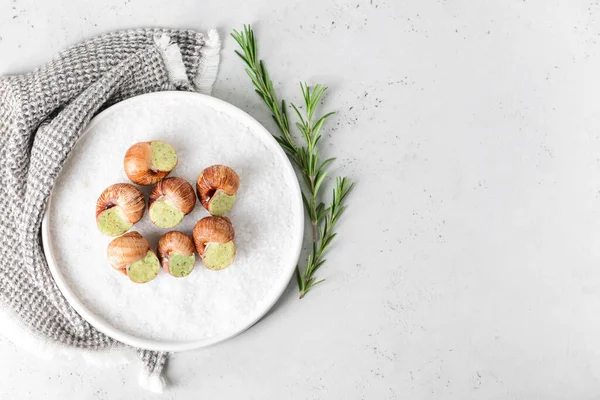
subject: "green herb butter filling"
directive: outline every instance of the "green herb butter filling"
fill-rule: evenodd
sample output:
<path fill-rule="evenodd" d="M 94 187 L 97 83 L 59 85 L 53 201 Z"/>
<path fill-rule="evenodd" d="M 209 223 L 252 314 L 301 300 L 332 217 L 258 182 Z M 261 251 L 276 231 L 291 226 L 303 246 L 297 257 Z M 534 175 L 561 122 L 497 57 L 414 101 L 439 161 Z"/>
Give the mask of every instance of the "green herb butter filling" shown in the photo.
<path fill-rule="evenodd" d="M 236 199 L 236 195 L 227 195 L 224 191 L 218 190 L 211 199 L 209 203 L 209 211 L 212 215 L 219 216 L 223 216 L 227 214 L 232 209 Z"/>
<path fill-rule="evenodd" d="M 221 244 L 222 243 L 210 243 L 206 246 L 203 257 L 203 261 L 206 267 L 213 270 L 221 270 L 231 265 L 234 260 L 236 251 L 235 246 L 233 241 Z"/>
<path fill-rule="evenodd" d="M 149 212 L 149 216 L 152 222 L 157 226 L 163 228 L 171 228 L 179 224 L 183 219 L 185 214 L 177 208 L 173 203 L 168 200 L 156 200 L 150 207 Z"/>
<path fill-rule="evenodd" d="M 155 254 L 151 251 L 149 251 L 144 258 L 130 265 L 128 269 L 128 275 L 130 279 L 134 282 L 139 283 L 145 283 L 150 281 L 155 278 L 158 274 L 160 266 L 159 261 Z"/>
<path fill-rule="evenodd" d="M 187 256 L 184 255 L 175 253 L 176 254 L 172 254 L 169 260 L 169 269 L 171 274 L 176 277 L 184 277 L 190 274 L 194 268 L 195 260 L 195 255 Z"/>
<path fill-rule="evenodd" d="M 101 233 L 108 236 L 118 236 L 126 232 L 134 225 L 130 223 L 127 218 L 121 207 L 116 206 L 103 211 L 99 216 L 97 220 L 97 226 Z"/>
<path fill-rule="evenodd" d="M 164 142 L 160 141 L 153 141 L 151 144 L 151 167 L 156 170 L 161 171 L 170 171 L 174 169 L 176 165 L 178 160 L 176 152 L 174 148 L 170 145 Z"/>

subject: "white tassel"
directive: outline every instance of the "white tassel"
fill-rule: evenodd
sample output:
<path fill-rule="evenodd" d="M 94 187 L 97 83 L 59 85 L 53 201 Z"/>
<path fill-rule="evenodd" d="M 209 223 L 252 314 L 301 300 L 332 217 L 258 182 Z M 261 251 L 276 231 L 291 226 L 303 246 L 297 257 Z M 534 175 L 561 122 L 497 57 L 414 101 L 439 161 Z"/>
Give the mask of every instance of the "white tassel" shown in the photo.
<path fill-rule="evenodd" d="M 170 82 L 175 85 L 179 84 L 183 84 L 188 82 L 186 71 L 179 46 L 171 41 L 169 36 L 165 34 L 159 35 L 158 34 L 154 36 L 154 40 L 166 66 Z"/>
<path fill-rule="evenodd" d="M 163 378 L 161 374 L 154 373 L 150 373 L 144 370 L 140 374 L 138 380 L 139 386 L 149 391 L 156 393 L 162 393 L 166 385 L 165 379 Z"/>
<path fill-rule="evenodd" d="M 213 85 L 216 79 L 219 66 L 220 58 L 221 41 L 218 32 L 214 29 L 208 30 L 207 38 L 204 45 L 200 51 L 200 60 L 197 72 L 193 82 L 195 88 L 197 92 L 210 95 L 211 94 Z"/>

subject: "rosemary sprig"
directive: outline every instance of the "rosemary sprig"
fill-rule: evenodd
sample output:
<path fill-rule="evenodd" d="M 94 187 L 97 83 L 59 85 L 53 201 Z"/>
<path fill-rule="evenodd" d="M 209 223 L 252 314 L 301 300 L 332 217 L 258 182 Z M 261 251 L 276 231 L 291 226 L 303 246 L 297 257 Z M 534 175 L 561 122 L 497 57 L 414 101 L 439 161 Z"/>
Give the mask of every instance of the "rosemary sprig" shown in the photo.
<path fill-rule="evenodd" d="M 320 199 L 320 190 L 327 175 L 326 166 L 334 160 L 333 157 L 320 162 L 318 144 L 322 136 L 321 132 L 324 122 L 335 113 L 331 112 L 316 119 L 315 111 L 328 87 L 317 85 L 312 89 L 305 83 L 300 83 L 305 109 L 303 114 L 294 104 L 291 105 L 300 120 L 296 124 L 305 142 L 298 146 L 291 135 L 285 100 L 278 101 L 273 85 L 262 60 L 258 59 L 258 49 L 253 30 L 249 25 L 245 25 L 242 32 L 233 31 L 232 35 L 243 52 L 235 51 L 247 66 L 246 72 L 255 86 L 255 91 L 265 102 L 282 134 L 274 136 L 293 162 L 299 169 L 305 185 L 302 195 L 304 205 L 310 219 L 312 228 L 312 251 L 308 256 L 304 273 L 297 265 L 296 276 L 301 299 L 312 288 L 325 280 L 316 280 L 315 273 L 326 261 L 323 257 L 335 236 L 334 228 L 345 208 L 344 203 L 347 196 L 354 184 L 344 177 L 337 177 L 330 205 L 326 207 Z"/>

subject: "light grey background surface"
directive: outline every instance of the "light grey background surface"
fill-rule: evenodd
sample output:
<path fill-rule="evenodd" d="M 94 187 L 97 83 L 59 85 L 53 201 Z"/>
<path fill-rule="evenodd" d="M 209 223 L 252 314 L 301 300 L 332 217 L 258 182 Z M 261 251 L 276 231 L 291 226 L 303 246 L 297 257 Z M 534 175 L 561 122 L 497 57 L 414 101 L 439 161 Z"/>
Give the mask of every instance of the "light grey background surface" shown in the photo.
<path fill-rule="evenodd" d="M 224 36 L 222 65 L 213 95 L 239 106 L 272 129 L 269 115 L 252 90 L 226 33 L 248 22 L 254 22 L 263 55 L 279 89 L 288 100 L 299 100 L 297 81 L 322 82 L 332 87 L 325 107 L 339 112 L 326 128 L 325 155 L 338 157 L 335 170 L 358 181 L 326 268 L 319 274 L 328 280 L 300 302 L 292 285 L 274 311 L 244 335 L 206 350 L 176 355 L 169 364 L 168 376 L 176 385 L 167 395 L 177 399 L 591 399 L 600 396 L 600 3 L 587 0 L 518 0 L 494 1 L 442 0 L 269 1 L 119 0 L 87 2 L 72 0 L 0 0 L 0 73 L 19 73 L 47 60 L 52 54 L 80 40 L 112 29 L 142 26 L 170 26 L 203 29 L 216 26 Z M 137 399 L 155 398 L 137 387 L 138 364 L 104 371 L 78 361 L 42 362 L 0 338 L 0 399 L 74 398 Z"/>

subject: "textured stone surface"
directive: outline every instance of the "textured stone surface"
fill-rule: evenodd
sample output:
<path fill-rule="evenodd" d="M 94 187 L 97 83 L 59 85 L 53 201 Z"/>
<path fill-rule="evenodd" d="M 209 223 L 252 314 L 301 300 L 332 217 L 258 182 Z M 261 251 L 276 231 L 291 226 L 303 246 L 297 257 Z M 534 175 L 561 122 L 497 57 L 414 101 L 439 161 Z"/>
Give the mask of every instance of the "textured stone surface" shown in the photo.
<path fill-rule="evenodd" d="M 205 350 L 176 355 L 169 362 L 168 374 L 175 384 L 171 398 L 318 399 L 593 399 L 600 390 L 600 323 L 597 315 L 600 302 L 600 159 L 600 50 L 598 46 L 600 7 L 596 1 L 512 0 L 491 3 L 462 0 L 382 1 L 266 1 L 108 0 L 101 2 L 21 0 L 0 1 L 0 72 L 16 72 L 35 66 L 67 45 L 108 30 L 136 26 L 217 27 L 224 33 L 253 21 L 274 80 L 289 100 L 300 100 L 295 80 L 326 83 L 333 89 L 325 104 L 339 112 L 326 129 L 325 154 L 339 157 L 335 169 L 360 181 L 321 276 L 328 281 L 299 302 L 293 285 L 268 317 L 238 338 Z M 62 398 L 146 399 L 153 398 L 136 387 L 137 366 L 108 370 L 95 369 L 75 360 L 56 365 L 33 358 L 0 338 L 1 399 Z M 221 70 L 213 94 L 240 107 L 272 129 L 270 117 L 254 94 L 233 51 L 234 41 L 225 39 Z"/>

